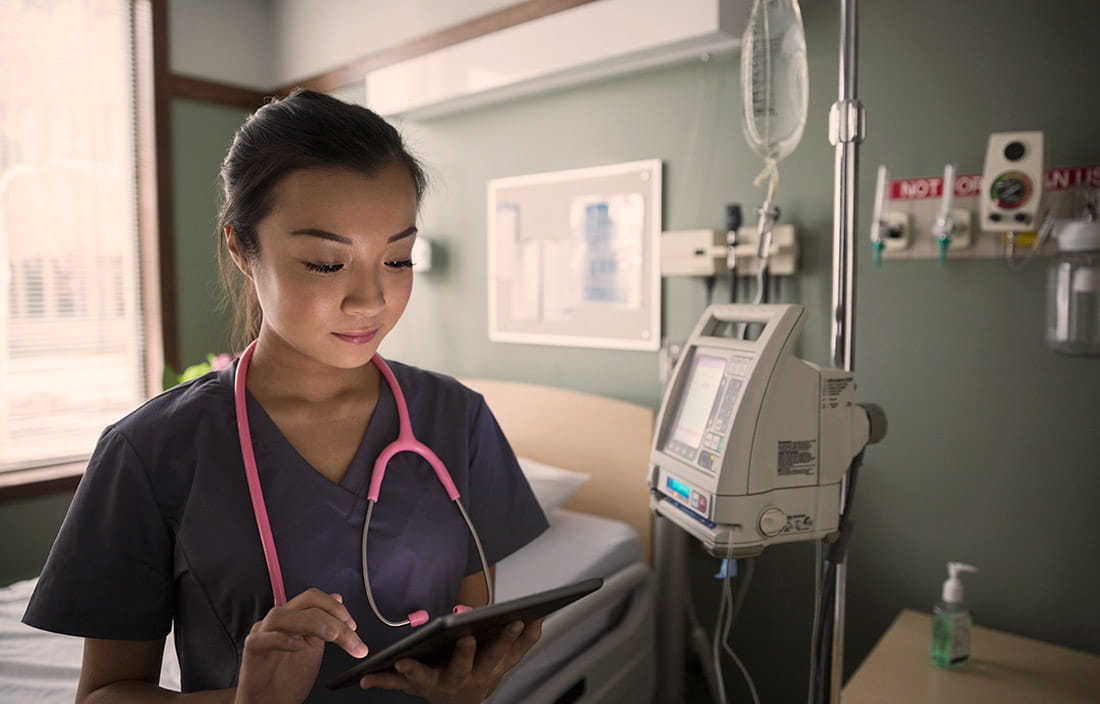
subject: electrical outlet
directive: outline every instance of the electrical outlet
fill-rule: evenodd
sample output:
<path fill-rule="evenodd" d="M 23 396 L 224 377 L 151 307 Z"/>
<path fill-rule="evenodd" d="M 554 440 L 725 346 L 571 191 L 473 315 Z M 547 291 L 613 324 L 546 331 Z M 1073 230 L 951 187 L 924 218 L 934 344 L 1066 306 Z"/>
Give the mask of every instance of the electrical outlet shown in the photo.
<path fill-rule="evenodd" d="M 661 233 L 661 276 L 713 276 L 724 270 L 727 246 L 725 242 L 726 235 L 723 231 L 702 229 L 694 230 L 668 231 Z"/>

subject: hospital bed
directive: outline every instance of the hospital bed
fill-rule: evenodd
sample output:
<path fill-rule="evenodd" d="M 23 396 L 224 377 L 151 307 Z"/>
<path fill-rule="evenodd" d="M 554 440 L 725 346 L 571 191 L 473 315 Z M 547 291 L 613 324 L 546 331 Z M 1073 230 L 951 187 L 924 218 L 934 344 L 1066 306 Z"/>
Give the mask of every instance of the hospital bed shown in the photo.
<path fill-rule="evenodd" d="M 491 704 L 609 704 L 652 701 L 655 684 L 656 643 L 654 578 L 651 569 L 651 522 L 645 476 L 654 419 L 653 409 L 593 395 L 531 384 L 466 378 L 463 382 L 484 395 L 526 471 L 551 523 L 548 532 L 497 565 L 497 599 L 504 600 L 595 576 L 606 580 L 599 590 L 547 618 L 541 640 L 520 665 L 510 672 L 490 700 Z M 72 703 L 81 659 L 81 639 L 35 631 L 19 623 L 35 581 L 29 580 L 0 589 L 0 702 Z M 169 637 L 162 672 L 162 685 L 178 689 L 179 669 Z"/>

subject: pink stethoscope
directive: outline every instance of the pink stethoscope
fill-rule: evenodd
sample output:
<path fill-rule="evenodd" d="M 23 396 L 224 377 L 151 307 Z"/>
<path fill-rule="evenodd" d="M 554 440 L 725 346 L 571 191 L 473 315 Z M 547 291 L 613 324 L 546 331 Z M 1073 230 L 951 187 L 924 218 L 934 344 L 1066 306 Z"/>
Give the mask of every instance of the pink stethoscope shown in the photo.
<path fill-rule="evenodd" d="M 396 403 L 399 419 L 399 433 L 397 439 L 382 450 L 375 462 L 367 496 L 367 512 L 362 532 L 361 551 L 363 583 L 371 609 L 381 622 L 391 627 L 418 626 L 428 621 L 428 614 L 424 609 L 408 614 L 405 620 L 391 621 L 384 617 L 377 607 L 370 587 L 367 559 L 367 539 L 374 506 L 377 502 L 386 467 L 392 457 L 401 452 L 412 452 L 421 456 L 431 465 L 437 477 L 460 512 L 472 536 L 481 561 L 486 582 L 489 606 L 494 603 L 493 585 L 484 551 L 478 534 L 460 500 L 460 495 L 446 467 L 434 452 L 415 438 L 409 417 L 406 400 L 392 371 L 379 355 L 375 354 L 371 359 L 388 384 Z M 234 377 L 234 397 L 238 434 L 254 513 L 264 552 L 276 606 L 284 605 L 287 601 L 281 571 L 259 479 L 252 443 L 246 405 L 246 375 L 256 344 L 254 340 L 241 355 Z M 455 612 L 466 610 L 470 607 L 456 606 Z"/>

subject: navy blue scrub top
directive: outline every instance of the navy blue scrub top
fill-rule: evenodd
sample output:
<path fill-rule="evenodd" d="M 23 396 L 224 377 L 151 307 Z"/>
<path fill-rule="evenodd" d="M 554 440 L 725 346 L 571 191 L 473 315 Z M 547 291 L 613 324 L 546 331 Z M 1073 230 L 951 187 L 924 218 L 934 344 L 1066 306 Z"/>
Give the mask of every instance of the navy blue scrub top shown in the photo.
<path fill-rule="evenodd" d="M 272 591 L 249 496 L 235 423 L 231 367 L 166 391 L 103 432 L 24 615 L 24 623 L 46 630 L 89 638 L 129 640 L 163 639 L 174 625 L 184 692 L 235 687 L 245 636 L 273 605 Z M 398 436 L 398 422 L 393 395 L 383 382 L 379 402 L 344 480 L 336 485 L 312 468 L 292 447 L 260 405 L 249 395 L 248 412 L 257 464 L 289 600 L 310 587 L 341 594 L 367 646 L 375 652 L 411 631 L 382 625 L 370 611 L 361 579 L 360 544 L 368 485 L 375 457 Z M 481 396 L 451 378 L 391 361 L 391 367 L 406 395 L 414 433 L 445 462 L 479 533 L 491 566 L 538 536 L 548 525 L 499 427 Z M 448 613 L 455 604 L 461 578 L 481 571 L 481 563 L 464 522 L 428 464 L 416 454 L 400 453 L 389 463 L 372 519 L 368 544 L 371 585 L 380 611 L 392 621 L 423 608 L 433 617 Z M 354 687 L 329 693 L 323 683 L 357 661 L 337 646 L 326 643 L 323 663 L 309 702 L 419 702 L 403 693 Z"/>

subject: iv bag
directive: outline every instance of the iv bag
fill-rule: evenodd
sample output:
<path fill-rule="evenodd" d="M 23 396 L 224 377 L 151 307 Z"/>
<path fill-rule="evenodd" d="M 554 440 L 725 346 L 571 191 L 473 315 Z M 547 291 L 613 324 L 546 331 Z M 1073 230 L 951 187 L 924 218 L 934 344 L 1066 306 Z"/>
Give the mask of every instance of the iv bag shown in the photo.
<path fill-rule="evenodd" d="M 744 134 L 750 146 L 764 159 L 778 162 L 792 152 L 801 139 L 806 122 L 808 96 L 806 46 L 802 17 L 797 0 L 755 0 L 748 25 L 743 36 L 741 51 L 741 79 Z"/>

